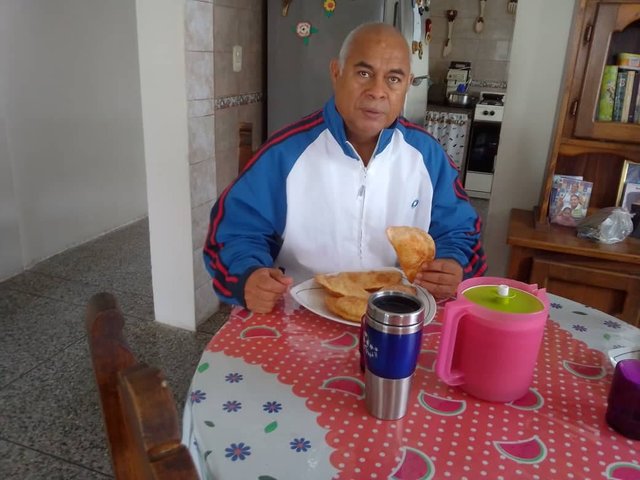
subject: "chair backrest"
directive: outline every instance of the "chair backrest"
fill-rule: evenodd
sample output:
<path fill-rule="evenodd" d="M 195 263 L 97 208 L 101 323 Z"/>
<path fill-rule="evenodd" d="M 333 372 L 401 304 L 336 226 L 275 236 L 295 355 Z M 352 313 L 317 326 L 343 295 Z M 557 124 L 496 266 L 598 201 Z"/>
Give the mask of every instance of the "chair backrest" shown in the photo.
<path fill-rule="evenodd" d="M 199 479 L 188 449 L 181 443 L 177 410 L 170 390 L 162 372 L 158 369 L 138 362 L 123 337 L 124 318 L 113 295 L 106 293 L 100 293 L 92 297 L 88 305 L 86 323 L 90 351 L 101 403 L 103 417 L 116 479 L 169 479 L 176 480 Z"/>

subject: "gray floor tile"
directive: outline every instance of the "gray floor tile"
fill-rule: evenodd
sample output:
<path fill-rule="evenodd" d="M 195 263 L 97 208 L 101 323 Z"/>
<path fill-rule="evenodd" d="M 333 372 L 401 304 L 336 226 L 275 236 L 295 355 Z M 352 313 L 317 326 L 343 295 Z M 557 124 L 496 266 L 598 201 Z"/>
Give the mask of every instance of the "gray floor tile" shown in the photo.
<path fill-rule="evenodd" d="M 81 480 L 88 480 L 112 478 L 111 476 L 92 471 L 54 457 L 8 442 L 0 440 L 0 478 L 8 480 L 55 480 L 59 479 L 70 480 L 76 479 Z"/>
<path fill-rule="evenodd" d="M 68 303 L 18 292 L 10 292 L 8 297 L 3 295 L 4 302 L 9 304 L 6 310 L 2 308 L 3 316 L 2 334 L 0 338 L 0 387 L 4 386 L 37 365 L 84 336 L 85 332 L 83 317 L 83 309 Z"/>
<path fill-rule="evenodd" d="M 111 472 L 97 394 L 86 339 L 82 339 L 54 357 L 4 388 L 0 390 L 0 421 L 2 425 L 2 437 L 29 447 L 103 473 Z M 173 393 L 181 418 L 183 406 L 193 374 L 203 351 L 211 336 L 177 329 L 154 323 L 126 318 L 125 335 L 128 342 L 140 360 L 163 369 Z"/>
<path fill-rule="evenodd" d="M 118 291 L 111 286 L 103 285 L 91 285 L 53 276 L 35 271 L 28 271 L 9 280 L 3 284 L 6 288 L 58 300 L 64 301 L 84 308 L 91 296 L 98 292 L 107 291 L 114 293 L 124 314 L 147 320 L 154 320 L 153 297 L 122 291 Z"/>

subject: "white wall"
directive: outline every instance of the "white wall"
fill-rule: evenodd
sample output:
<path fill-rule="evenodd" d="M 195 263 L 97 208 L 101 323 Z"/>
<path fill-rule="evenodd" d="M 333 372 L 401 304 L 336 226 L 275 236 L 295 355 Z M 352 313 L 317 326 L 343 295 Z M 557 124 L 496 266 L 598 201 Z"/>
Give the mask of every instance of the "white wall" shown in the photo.
<path fill-rule="evenodd" d="M 195 311 L 189 158 L 185 57 L 185 3 L 177 0 L 136 0 L 143 119 L 149 214 L 150 240 L 155 317 L 157 321 L 192 330 L 196 327 Z"/>
<path fill-rule="evenodd" d="M 129 0 L 1 0 L 0 8 L 0 107 L 0 166 L 2 211 L 0 218 L 2 241 L 0 260 L 0 279 L 15 272 L 17 266 L 26 267 L 44 258 L 143 216 L 147 213 L 136 33 L 135 4 Z M 20 232 L 21 262 L 17 262 L 16 230 Z M 12 207 L 10 182 L 13 188 L 14 199 Z M 10 233 L 5 247 L 5 231 Z"/>
<path fill-rule="evenodd" d="M 507 96 L 487 224 L 485 231 L 485 246 L 491 275 L 505 275 L 508 256 L 506 244 L 510 208 L 521 208 L 530 209 L 537 204 L 555 123 L 568 38 L 572 22 L 575 0 L 537 0 L 519 2 L 512 46 Z"/>

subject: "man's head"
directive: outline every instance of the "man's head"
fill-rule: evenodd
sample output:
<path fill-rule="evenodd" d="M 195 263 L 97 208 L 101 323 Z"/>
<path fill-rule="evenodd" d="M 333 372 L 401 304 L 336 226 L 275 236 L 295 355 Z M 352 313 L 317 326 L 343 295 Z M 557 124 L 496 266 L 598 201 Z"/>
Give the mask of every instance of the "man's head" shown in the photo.
<path fill-rule="evenodd" d="M 570 198 L 570 205 L 572 209 L 577 207 L 579 203 L 579 198 L 576 194 L 572 194 Z"/>
<path fill-rule="evenodd" d="M 349 139 L 354 142 L 367 142 L 374 141 L 381 130 L 392 124 L 401 112 L 412 77 L 410 73 L 410 52 L 406 40 L 392 25 L 375 23 L 362 25 L 353 30 L 346 38 L 341 48 L 339 58 L 331 62 L 330 69 L 337 108 L 344 120 Z"/>

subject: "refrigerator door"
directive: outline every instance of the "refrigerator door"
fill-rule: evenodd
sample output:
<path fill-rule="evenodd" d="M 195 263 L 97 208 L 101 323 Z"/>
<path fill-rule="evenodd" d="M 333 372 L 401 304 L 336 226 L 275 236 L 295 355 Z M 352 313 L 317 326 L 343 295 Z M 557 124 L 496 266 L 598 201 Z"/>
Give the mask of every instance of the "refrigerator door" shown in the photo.
<path fill-rule="evenodd" d="M 268 41 L 267 64 L 267 107 L 268 131 L 270 135 L 276 130 L 322 107 L 332 94 L 332 89 L 329 72 L 329 66 L 331 58 L 337 58 L 342 41 L 351 30 L 362 23 L 383 21 L 385 0 L 354 0 L 338 2 L 336 9 L 331 17 L 326 16 L 320 0 L 293 0 L 290 5 L 287 16 L 282 16 L 282 2 L 278 0 L 269 0 L 268 5 L 268 16 L 267 37 Z M 307 45 L 295 32 L 297 23 L 304 21 L 309 22 L 318 31 L 309 36 Z"/>
<path fill-rule="evenodd" d="M 412 0 L 354 0 L 338 2 L 332 17 L 327 17 L 319 0 L 292 0 L 286 17 L 282 15 L 282 1 L 272 0 L 267 3 L 267 42 L 267 120 L 268 134 L 321 108 L 332 93 L 329 71 L 330 59 L 337 58 L 342 41 L 351 30 L 362 23 L 384 21 L 392 24 L 395 18 L 397 27 L 402 31 L 410 46 L 413 36 Z M 405 106 L 405 117 L 422 124 L 426 106 L 426 94 L 427 82 L 423 81 L 419 87 L 410 87 Z M 415 75 L 426 75 L 428 71 L 428 49 L 423 46 L 423 59 L 419 61 L 417 53 L 412 55 L 412 67 Z M 307 21 L 318 31 L 307 37 L 308 42 L 296 35 L 296 24 Z M 423 26 L 426 15 L 421 19 Z"/>

